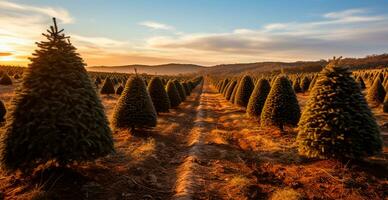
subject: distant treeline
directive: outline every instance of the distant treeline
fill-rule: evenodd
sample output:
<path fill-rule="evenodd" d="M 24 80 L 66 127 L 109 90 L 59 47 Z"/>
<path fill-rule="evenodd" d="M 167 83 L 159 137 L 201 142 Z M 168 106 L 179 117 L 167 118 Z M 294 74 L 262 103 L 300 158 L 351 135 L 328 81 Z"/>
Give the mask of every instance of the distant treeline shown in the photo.
<path fill-rule="evenodd" d="M 323 67 L 327 65 L 328 61 L 324 60 L 320 60 L 318 61 L 310 61 L 284 62 L 260 62 L 256 63 L 236 64 L 229 64 L 217 65 L 207 70 L 207 73 L 214 74 L 221 74 L 228 75 L 244 73 L 256 73 L 260 72 L 277 73 L 282 70 L 287 73 L 315 72 L 319 72 Z M 351 70 L 370 69 L 375 69 L 388 67 L 388 54 L 383 54 L 379 55 L 370 55 L 363 58 L 346 58 L 342 59 L 340 65 L 349 67 Z"/>

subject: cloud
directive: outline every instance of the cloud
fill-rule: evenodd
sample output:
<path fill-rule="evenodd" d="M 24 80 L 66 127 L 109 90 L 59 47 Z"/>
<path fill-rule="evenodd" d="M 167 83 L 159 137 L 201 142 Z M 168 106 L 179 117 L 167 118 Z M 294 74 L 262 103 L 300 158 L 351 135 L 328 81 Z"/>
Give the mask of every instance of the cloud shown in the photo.
<path fill-rule="evenodd" d="M 171 30 L 175 28 L 172 26 L 167 25 L 162 23 L 151 21 L 143 21 L 145 22 L 140 22 L 139 25 L 147 27 L 153 29 L 167 30 Z"/>
<path fill-rule="evenodd" d="M 0 52 L 0 57 L 5 56 L 9 56 L 14 55 L 12 53 L 8 52 Z"/>
<path fill-rule="evenodd" d="M 72 18 L 67 10 L 61 8 L 47 7 L 40 7 L 22 4 L 19 4 L 3 0 L 1 0 L 0 3 L 0 9 L 4 10 L 17 11 L 31 12 L 45 15 L 51 17 L 55 17 L 64 23 L 70 23 L 74 22 L 74 19 Z"/>
<path fill-rule="evenodd" d="M 380 52 L 385 52 L 388 45 L 388 17 L 381 15 L 374 15 L 365 9 L 351 9 L 342 11 L 326 13 L 322 15 L 320 19 L 315 21 L 301 22 L 274 23 L 265 25 L 260 29 L 236 29 L 230 32 L 213 34 L 215 33 L 187 34 L 179 36 L 150 37 L 146 44 L 151 48 L 167 50 L 193 51 L 199 54 L 214 53 L 213 58 L 222 58 L 227 59 L 239 57 L 236 62 L 267 60 L 289 60 L 318 59 L 330 57 L 334 55 L 354 56 Z"/>

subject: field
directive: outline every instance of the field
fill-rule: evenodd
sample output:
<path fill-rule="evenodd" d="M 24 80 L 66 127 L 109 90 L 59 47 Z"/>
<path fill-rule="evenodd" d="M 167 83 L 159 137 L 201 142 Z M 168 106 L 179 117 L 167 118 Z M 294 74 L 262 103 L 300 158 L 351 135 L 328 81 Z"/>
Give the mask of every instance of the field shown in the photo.
<path fill-rule="evenodd" d="M 94 162 L 75 164 L 72 169 L 58 168 L 37 169 L 28 177 L 17 174 L 1 173 L 0 190 L 6 199 L 207 199 L 375 199 L 383 199 L 388 197 L 388 139 L 387 130 L 388 115 L 377 108 L 373 110 L 381 129 L 384 140 L 383 154 L 360 161 L 346 161 L 311 159 L 299 156 L 295 144 L 297 129 L 289 127 L 283 133 L 273 128 L 261 128 L 257 121 L 247 118 L 244 109 L 225 100 L 207 77 L 202 84 L 197 86 L 183 104 L 167 113 L 159 114 L 157 127 L 133 134 L 125 130 L 113 131 L 115 153 L 99 159 Z M 119 95 L 100 95 L 109 120 L 111 120 Z M 14 89 L 20 84 L 18 80 L 11 86 L 0 86 L 0 97 L 8 107 L 12 98 Z M 308 97 L 308 93 L 298 93 L 299 104 L 303 108 Z"/>

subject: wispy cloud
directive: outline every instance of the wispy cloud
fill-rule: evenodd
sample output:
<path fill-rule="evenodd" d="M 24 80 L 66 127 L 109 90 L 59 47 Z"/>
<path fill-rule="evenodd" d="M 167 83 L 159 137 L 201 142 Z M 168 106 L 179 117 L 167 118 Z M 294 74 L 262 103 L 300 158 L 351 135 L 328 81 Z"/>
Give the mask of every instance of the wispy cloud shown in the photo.
<path fill-rule="evenodd" d="M 319 20 L 306 22 L 292 22 L 267 24 L 260 29 L 237 29 L 230 32 L 222 33 L 217 33 L 187 34 L 180 36 L 173 36 L 153 37 L 148 39 L 147 43 L 150 48 L 167 49 L 178 49 L 181 51 L 193 51 L 199 54 L 203 54 L 211 52 L 214 53 L 213 60 L 219 59 L 219 62 L 239 58 L 238 62 L 245 61 L 249 62 L 261 60 L 293 60 L 326 58 L 335 55 L 354 56 L 367 54 L 371 52 L 387 51 L 388 41 L 388 17 L 383 15 L 374 15 L 365 9 L 351 9 L 347 10 L 327 13 L 323 14 Z M 209 55 L 207 58 L 212 59 Z"/>
<path fill-rule="evenodd" d="M 9 1 L 4 0 L 0 0 L 0 9 L 5 10 L 17 11 L 34 12 L 39 14 L 43 14 L 50 17 L 55 17 L 62 21 L 64 23 L 70 23 L 74 22 L 74 19 L 72 18 L 67 10 L 61 8 L 47 7 L 40 7 L 22 4 L 18 3 L 14 3 Z"/>
<path fill-rule="evenodd" d="M 167 30 L 171 30 L 175 28 L 174 27 L 169 25 L 153 21 L 143 21 L 145 22 L 140 22 L 139 25 L 147 27 L 153 29 Z"/>

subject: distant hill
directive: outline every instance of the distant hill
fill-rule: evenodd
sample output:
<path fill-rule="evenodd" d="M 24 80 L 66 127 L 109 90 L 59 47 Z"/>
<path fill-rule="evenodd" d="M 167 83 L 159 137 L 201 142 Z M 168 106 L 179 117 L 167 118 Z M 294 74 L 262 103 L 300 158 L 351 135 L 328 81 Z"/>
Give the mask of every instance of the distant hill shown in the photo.
<path fill-rule="evenodd" d="M 97 66 L 87 67 L 88 72 L 89 71 L 102 72 L 109 72 L 130 73 L 134 73 L 134 68 L 136 68 L 139 74 L 140 73 L 145 73 L 153 75 L 155 74 L 162 75 L 175 75 L 180 74 L 197 73 L 206 68 L 201 66 L 192 64 L 181 64 L 169 63 L 171 64 L 155 65 L 135 65 L 113 66 Z"/>
<path fill-rule="evenodd" d="M 272 72 L 279 71 L 282 69 L 286 72 L 296 72 L 294 73 L 303 72 L 319 72 L 327 64 L 327 60 L 321 60 L 317 61 L 308 61 L 286 62 L 265 62 L 249 63 L 227 64 L 217 65 L 212 67 L 206 68 L 206 73 L 212 74 L 223 75 L 230 75 L 246 73 Z M 380 55 L 371 55 L 361 58 L 343 58 L 340 65 L 349 67 L 352 70 L 374 68 L 388 68 L 388 54 L 382 54 Z"/>

